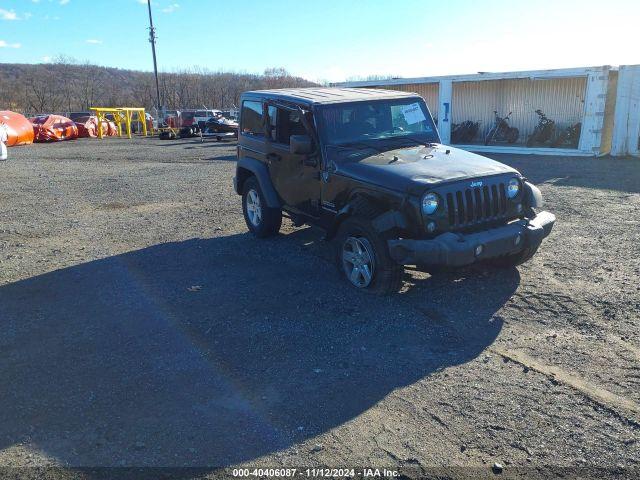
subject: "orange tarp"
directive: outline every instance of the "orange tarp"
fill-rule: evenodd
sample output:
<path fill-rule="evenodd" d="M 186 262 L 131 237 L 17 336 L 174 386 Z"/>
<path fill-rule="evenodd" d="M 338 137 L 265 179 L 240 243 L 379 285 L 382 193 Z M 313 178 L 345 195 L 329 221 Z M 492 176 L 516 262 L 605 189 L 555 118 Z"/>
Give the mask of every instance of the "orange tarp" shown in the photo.
<path fill-rule="evenodd" d="M 74 123 L 78 129 L 78 136 L 82 138 L 89 137 L 94 138 L 98 136 L 98 117 L 91 115 L 93 116 L 81 117 Z M 102 131 L 104 136 L 118 136 L 118 130 L 114 122 L 110 121 L 102 121 Z"/>
<path fill-rule="evenodd" d="M 65 117 L 58 115 L 44 115 L 28 119 L 33 125 L 34 141 L 41 142 L 60 141 L 74 139 L 78 138 L 78 129 L 73 121 Z"/>
<path fill-rule="evenodd" d="M 31 144 L 34 139 L 34 132 L 31 123 L 22 115 L 18 113 L 10 111 L 0 111 L 0 130 L 4 130 L 4 135 L 0 134 L 2 137 L 6 136 L 6 145 L 9 146 L 24 145 Z"/>

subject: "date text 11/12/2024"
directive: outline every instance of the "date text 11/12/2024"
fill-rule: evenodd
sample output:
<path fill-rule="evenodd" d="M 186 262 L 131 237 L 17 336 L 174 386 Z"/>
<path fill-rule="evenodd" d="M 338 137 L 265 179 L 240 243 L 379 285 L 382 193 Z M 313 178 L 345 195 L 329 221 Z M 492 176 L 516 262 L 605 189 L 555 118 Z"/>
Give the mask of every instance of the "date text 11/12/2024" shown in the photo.
<path fill-rule="evenodd" d="M 287 478 L 299 477 L 316 478 L 343 478 L 348 477 L 352 478 L 356 477 L 367 478 L 393 478 L 399 476 L 399 471 L 390 469 L 365 468 L 361 469 L 347 468 L 305 468 L 301 469 L 293 468 L 233 468 L 232 473 L 233 477 L 241 478 L 260 477 Z"/>

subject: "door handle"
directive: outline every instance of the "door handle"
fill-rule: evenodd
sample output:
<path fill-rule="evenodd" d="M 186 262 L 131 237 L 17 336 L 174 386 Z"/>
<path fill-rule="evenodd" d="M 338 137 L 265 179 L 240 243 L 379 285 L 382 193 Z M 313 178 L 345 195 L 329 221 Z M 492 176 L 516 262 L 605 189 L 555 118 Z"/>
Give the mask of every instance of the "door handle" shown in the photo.
<path fill-rule="evenodd" d="M 318 166 L 318 162 L 316 157 L 314 156 L 309 156 L 303 159 L 303 165 L 306 166 L 312 167 L 316 167 Z"/>
<path fill-rule="evenodd" d="M 274 153 L 270 153 L 266 155 L 266 159 L 270 162 L 276 161 L 280 161 L 281 160 L 281 156 L 278 154 Z"/>

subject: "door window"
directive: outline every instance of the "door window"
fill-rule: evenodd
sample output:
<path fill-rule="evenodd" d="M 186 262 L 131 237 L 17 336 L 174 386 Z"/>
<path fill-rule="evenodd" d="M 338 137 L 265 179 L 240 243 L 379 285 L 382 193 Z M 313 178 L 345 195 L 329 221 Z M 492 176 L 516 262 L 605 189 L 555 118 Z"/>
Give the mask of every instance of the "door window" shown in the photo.
<path fill-rule="evenodd" d="M 301 114 L 299 111 L 286 110 L 282 110 L 283 120 L 281 123 L 279 133 L 279 139 L 281 143 L 289 144 L 291 135 L 306 135 L 307 132 L 302 121 Z"/>
<path fill-rule="evenodd" d="M 254 136 L 264 136 L 264 132 L 262 118 L 262 103 L 257 101 L 244 101 L 242 105 L 241 118 L 241 130 L 243 134 Z"/>
<path fill-rule="evenodd" d="M 278 110 L 275 106 L 269 105 L 268 108 L 268 136 L 272 142 L 278 142 L 277 132 L 278 116 Z"/>
<path fill-rule="evenodd" d="M 286 145 L 290 145 L 290 136 L 295 135 L 305 135 L 307 132 L 302 121 L 300 112 L 293 110 L 278 108 L 274 106 L 268 106 L 269 126 L 268 130 L 271 140 L 274 142 Z"/>

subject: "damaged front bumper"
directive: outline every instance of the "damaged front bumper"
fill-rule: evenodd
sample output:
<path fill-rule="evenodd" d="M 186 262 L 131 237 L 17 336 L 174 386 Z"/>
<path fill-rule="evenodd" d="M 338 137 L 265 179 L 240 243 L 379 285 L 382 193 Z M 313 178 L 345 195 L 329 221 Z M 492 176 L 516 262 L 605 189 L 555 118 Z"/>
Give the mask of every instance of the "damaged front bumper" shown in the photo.
<path fill-rule="evenodd" d="M 431 265 L 436 266 L 459 267 L 471 264 L 475 262 L 506 255 L 516 254 L 527 248 L 537 248 L 543 239 L 549 235 L 556 220 L 555 216 L 551 212 L 543 211 L 531 219 L 518 220 L 501 227 L 470 234 L 444 233 L 430 240 L 419 240 L 405 239 L 389 240 L 388 244 L 391 257 L 397 262 L 403 265 Z"/>

